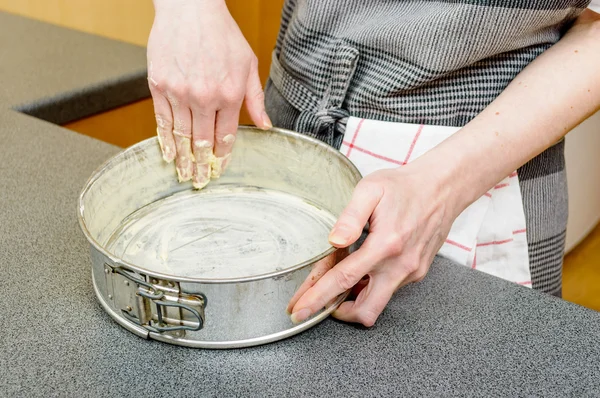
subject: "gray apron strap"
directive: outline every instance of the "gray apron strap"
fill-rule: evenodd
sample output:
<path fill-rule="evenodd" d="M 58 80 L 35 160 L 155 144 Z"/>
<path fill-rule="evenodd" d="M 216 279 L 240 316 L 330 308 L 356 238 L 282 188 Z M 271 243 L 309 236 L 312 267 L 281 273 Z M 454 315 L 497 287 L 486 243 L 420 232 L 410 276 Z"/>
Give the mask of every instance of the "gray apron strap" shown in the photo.
<path fill-rule="evenodd" d="M 271 81 L 285 99 L 300 112 L 294 128 L 297 131 L 320 139 L 331 145 L 338 146 L 343 136 L 349 113 L 343 106 L 347 91 L 355 71 L 359 53 L 355 48 L 340 43 L 336 50 L 336 55 L 332 60 L 330 81 L 321 99 L 292 77 L 284 68 L 273 51 L 270 75 Z"/>

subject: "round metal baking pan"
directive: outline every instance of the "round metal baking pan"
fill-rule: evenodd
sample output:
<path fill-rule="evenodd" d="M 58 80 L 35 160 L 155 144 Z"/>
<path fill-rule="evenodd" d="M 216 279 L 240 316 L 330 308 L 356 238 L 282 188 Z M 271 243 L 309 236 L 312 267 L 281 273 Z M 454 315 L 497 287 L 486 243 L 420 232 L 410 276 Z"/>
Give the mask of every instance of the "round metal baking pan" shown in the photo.
<path fill-rule="evenodd" d="M 312 317 L 297 325 L 293 324 L 285 310 L 290 299 L 317 263 L 332 266 L 354 249 L 336 249 L 327 242 L 328 232 L 350 198 L 361 175 L 348 159 L 333 148 L 317 140 L 283 129 L 260 130 L 250 126 L 240 126 L 229 167 L 219 179 L 214 179 L 203 190 L 194 190 L 190 182 L 178 183 L 174 165 L 163 162 L 156 137 L 145 140 L 123 151 L 102 165 L 89 179 L 79 198 L 79 218 L 81 229 L 90 244 L 93 282 L 96 294 L 103 307 L 119 324 L 140 336 L 189 347 L 228 348 L 264 344 L 291 336 L 315 325 L 327 317 L 346 298 L 345 293 Z"/>

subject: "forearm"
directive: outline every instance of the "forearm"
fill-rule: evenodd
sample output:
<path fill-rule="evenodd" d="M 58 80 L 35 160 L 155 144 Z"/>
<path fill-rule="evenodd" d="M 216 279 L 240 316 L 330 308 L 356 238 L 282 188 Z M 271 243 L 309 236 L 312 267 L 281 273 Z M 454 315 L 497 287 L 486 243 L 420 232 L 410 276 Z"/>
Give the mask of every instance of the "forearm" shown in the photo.
<path fill-rule="evenodd" d="M 451 189 L 464 193 L 455 205 L 460 209 L 466 207 L 502 179 L 532 158 L 561 139 L 564 135 L 600 108 L 600 15 L 586 10 L 560 41 L 527 66 L 509 85 L 498 98 L 462 129 L 422 158 L 423 167 L 437 166 L 442 162 L 448 166 L 446 176 L 452 180 Z"/>

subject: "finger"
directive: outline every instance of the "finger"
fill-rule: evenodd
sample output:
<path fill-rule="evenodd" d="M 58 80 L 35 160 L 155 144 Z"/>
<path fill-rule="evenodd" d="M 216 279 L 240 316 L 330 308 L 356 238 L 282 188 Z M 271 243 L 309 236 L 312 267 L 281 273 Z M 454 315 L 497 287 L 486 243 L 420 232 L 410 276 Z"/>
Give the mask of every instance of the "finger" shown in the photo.
<path fill-rule="evenodd" d="M 367 327 L 373 326 L 397 289 L 397 284 L 384 273 L 376 273 L 370 277 L 368 284 L 359 294 L 355 300 L 342 303 L 337 310 L 333 312 L 332 316 L 338 319 L 346 322 L 359 323 Z"/>
<path fill-rule="evenodd" d="M 193 156 L 191 144 L 191 127 L 192 123 L 191 112 L 187 106 L 179 102 L 179 100 L 172 97 L 168 97 L 170 103 L 173 111 L 174 122 L 173 133 L 177 150 L 176 163 L 176 167 L 180 183 L 181 182 L 192 180 L 193 172 Z"/>
<path fill-rule="evenodd" d="M 343 211 L 330 233 L 329 238 L 330 243 L 336 247 L 346 247 L 357 241 L 361 235 L 366 224 L 377 206 L 383 195 L 383 191 L 379 186 L 375 186 L 371 183 L 366 183 L 364 179 L 357 186 L 354 191 L 350 202 Z"/>
<path fill-rule="evenodd" d="M 314 286 L 321 277 L 334 266 L 337 261 L 335 255 L 330 255 L 317 262 L 306 279 L 298 289 L 290 301 L 286 310 L 287 312 L 291 314 L 294 307 L 297 302 L 302 295 L 309 289 Z"/>
<path fill-rule="evenodd" d="M 150 81 L 150 89 L 153 100 L 154 109 L 157 126 L 157 135 L 163 158 L 168 163 L 172 162 L 175 158 L 176 154 L 176 147 L 172 131 L 173 129 L 173 119 L 171 107 L 168 101 Z"/>
<path fill-rule="evenodd" d="M 258 71 L 258 64 L 256 58 L 252 63 L 247 83 L 247 87 L 245 97 L 246 107 L 251 118 L 257 127 L 264 129 L 268 129 L 272 128 L 272 123 L 266 112 L 264 102 L 264 94 Z"/>
<path fill-rule="evenodd" d="M 370 277 L 366 275 L 352 288 L 349 297 L 351 300 L 355 300 L 356 298 L 360 293 L 368 284 Z"/>
<path fill-rule="evenodd" d="M 293 308 L 291 317 L 293 322 L 297 323 L 301 322 L 322 309 L 328 303 L 341 294 L 355 286 L 363 277 L 369 273 L 374 266 L 383 260 L 383 253 L 367 246 L 363 246 L 358 250 L 350 255 L 327 272 L 310 288 L 300 297 Z M 371 234 L 365 243 L 371 239 Z"/>
<path fill-rule="evenodd" d="M 211 174 L 212 178 L 218 178 L 224 170 L 228 163 L 229 158 L 231 155 L 232 148 L 235 141 L 238 127 L 241 102 L 237 106 L 217 111 L 216 116 L 215 131 L 214 154 L 216 158 Z"/>
<path fill-rule="evenodd" d="M 214 132 L 215 128 L 215 110 L 210 108 L 193 109 L 193 149 L 196 167 L 194 172 L 193 185 L 195 188 L 200 189 L 207 185 L 210 181 L 213 159 Z"/>

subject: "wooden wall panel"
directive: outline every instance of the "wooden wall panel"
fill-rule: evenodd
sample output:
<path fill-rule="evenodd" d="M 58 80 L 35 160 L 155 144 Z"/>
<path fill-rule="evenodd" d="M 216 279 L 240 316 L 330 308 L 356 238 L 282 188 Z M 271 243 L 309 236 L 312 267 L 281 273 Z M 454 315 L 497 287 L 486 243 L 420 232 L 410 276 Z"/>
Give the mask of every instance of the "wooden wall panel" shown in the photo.
<path fill-rule="evenodd" d="M 156 134 L 156 124 L 154 116 L 152 100 L 149 98 L 93 116 L 69 123 L 63 126 L 69 129 L 77 132 L 124 148 L 151 137 Z"/>

